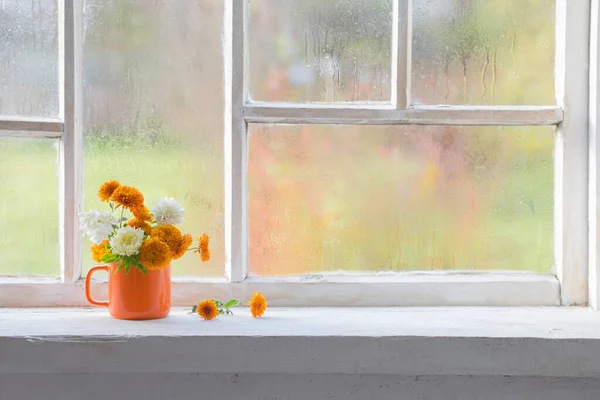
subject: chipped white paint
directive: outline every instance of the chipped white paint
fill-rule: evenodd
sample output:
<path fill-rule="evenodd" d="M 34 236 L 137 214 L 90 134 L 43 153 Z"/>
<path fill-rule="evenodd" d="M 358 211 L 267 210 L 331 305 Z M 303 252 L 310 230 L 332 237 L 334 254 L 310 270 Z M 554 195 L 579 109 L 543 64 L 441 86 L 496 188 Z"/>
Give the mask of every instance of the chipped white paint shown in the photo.
<path fill-rule="evenodd" d="M 371 399 L 388 400 L 597 400 L 600 392 L 600 379 L 525 377 L 437 377 L 381 375 L 289 374 L 258 375 L 254 374 L 129 374 L 79 374 L 75 377 L 67 374 L 38 374 L 0 375 L 0 387 L 5 400 L 39 399 L 50 400 L 76 400 L 137 399 L 160 400 L 170 399 L 253 400 L 363 400 Z"/>
<path fill-rule="evenodd" d="M 0 310 L 0 373 L 245 373 L 437 375 L 595 377 L 600 376 L 600 314 L 589 309 L 567 308 L 441 308 L 437 309 L 401 308 L 360 309 L 344 308 L 269 309 L 263 319 L 253 319 L 247 309 L 241 308 L 232 316 L 223 316 L 209 322 L 181 310 L 162 320 L 135 322 L 112 319 L 106 311 L 62 310 Z"/>
<path fill-rule="evenodd" d="M 522 273 L 406 273 L 402 274 L 356 275 L 323 275 L 308 277 L 259 278 L 254 276 L 238 283 L 230 283 L 225 280 L 175 279 L 173 286 L 173 305 L 191 305 L 204 298 L 213 298 L 223 300 L 232 298 L 249 299 L 254 291 L 261 291 L 273 306 L 358 306 L 438 306 L 442 305 L 465 306 L 552 306 L 560 305 L 558 280 L 554 276 Z M 50 280 L 40 283 L 24 279 L 2 279 L 0 283 L 0 304 L 10 307 L 86 306 L 82 279 L 73 285 L 62 285 L 58 282 Z M 107 283 L 95 281 L 92 287 L 93 297 L 101 300 L 107 297 Z"/>
<path fill-rule="evenodd" d="M 556 70 L 555 74 L 557 103 L 564 111 L 564 121 L 560 124 L 556 135 L 554 160 L 555 170 L 555 258 L 557 274 L 561 282 L 561 293 L 563 305 L 587 305 L 588 297 L 588 144 L 588 118 L 589 102 L 588 95 L 590 35 L 590 2 L 582 0 L 557 0 L 556 9 L 557 40 L 556 53 Z"/>
<path fill-rule="evenodd" d="M 559 107 L 545 106 L 536 107 L 516 106 L 500 106 L 492 107 L 470 106 L 412 106 L 404 111 L 383 103 L 347 104 L 340 105 L 320 104 L 305 105 L 270 103 L 250 103 L 245 106 L 244 116 L 248 123 L 314 124 L 395 125 L 493 125 L 516 126 L 541 125 L 554 125 L 560 123 L 563 118 L 563 112 Z"/>

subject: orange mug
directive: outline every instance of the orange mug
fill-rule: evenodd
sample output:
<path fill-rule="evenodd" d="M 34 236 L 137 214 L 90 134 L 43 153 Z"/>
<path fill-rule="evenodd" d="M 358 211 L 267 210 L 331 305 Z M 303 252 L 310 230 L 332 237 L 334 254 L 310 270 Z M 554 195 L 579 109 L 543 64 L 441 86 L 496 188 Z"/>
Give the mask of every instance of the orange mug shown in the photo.
<path fill-rule="evenodd" d="M 107 266 L 97 266 L 90 269 L 86 276 L 85 287 L 85 292 L 88 302 L 93 305 L 107 307 L 112 316 L 119 319 L 136 320 L 165 318 L 169 313 L 171 306 L 171 276 L 170 265 L 160 270 L 149 270 L 147 274 L 143 274 L 138 268 L 132 267 L 127 275 L 123 269 L 117 272 L 118 264 L 111 264 Z M 91 298 L 91 278 L 93 273 L 99 270 L 109 271 L 108 288 L 108 301 L 96 301 Z"/>

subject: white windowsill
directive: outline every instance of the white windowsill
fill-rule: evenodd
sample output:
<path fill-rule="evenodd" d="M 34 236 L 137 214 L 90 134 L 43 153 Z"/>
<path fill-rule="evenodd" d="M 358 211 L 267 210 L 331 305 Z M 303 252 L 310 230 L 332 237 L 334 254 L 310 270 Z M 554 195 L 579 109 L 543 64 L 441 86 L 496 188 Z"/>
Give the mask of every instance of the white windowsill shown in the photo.
<path fill-rule="evenodd" d="M 112 319 L 104 309 L 0 309 L 0 373 L 191 373 L 324 373 L 418 375 L 490 375 L 584 377 L 600 376 L 600 314 L 588 308 L 331 308 L 269 309 L 263 319 L 252 319 L 247 309 L 235 309 L 235 316 L 221 316 L 213 321 L 205 321 L 180 309 L 173 310 L 168 319 L 138 322 Z"/>

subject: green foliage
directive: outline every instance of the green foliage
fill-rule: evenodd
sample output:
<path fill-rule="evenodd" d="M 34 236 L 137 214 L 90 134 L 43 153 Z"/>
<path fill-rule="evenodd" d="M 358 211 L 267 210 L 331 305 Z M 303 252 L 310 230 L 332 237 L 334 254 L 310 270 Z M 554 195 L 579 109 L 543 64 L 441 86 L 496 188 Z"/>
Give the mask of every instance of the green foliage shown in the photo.
<path fill-rule="evenodd" d="M 139 269 L 142 273 L 147 274 L 148 270 L 140 263 L 137 255 L 129 256 L 121 256 L 110 253 L 105 255 L 100 259 L 104 263 L 119 264 L 118 268 L 113 272 L 116 273 L 124 268 L 127 275 L 130 271 L 131 265 Z"/>

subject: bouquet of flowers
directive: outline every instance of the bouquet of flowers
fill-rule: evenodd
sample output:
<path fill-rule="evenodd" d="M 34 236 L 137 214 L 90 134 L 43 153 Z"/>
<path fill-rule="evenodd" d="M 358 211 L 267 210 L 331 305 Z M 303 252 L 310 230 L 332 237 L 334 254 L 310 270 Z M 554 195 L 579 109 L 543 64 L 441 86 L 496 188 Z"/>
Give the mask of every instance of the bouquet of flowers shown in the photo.
<path fill-rule="evenodd" d="M 192 234 L 184 234 L 174 225 L 181 224 L 184 220 L 184 207 L 173 198 L 165 197 L 159 200 L 151 211 L 145 206 L 143 194 L 137 188 L 122 185 L 113 179 L 102 184 L 98 192 L 100 200 L 107 203 L 110 210 L 104 212 L 95 210 L 79 214 L 82 233 L 94 243 L 91 248 L 92 257 L 96 262 L 118 264 L 118 270 L 124 269 L 127 275 L 132 267 L 137 268 L 146 274 L 150 270 L 159 270 L 168 266 L 172 260 L 180 259 L 189 249 L 199 254 L 203 262 L 210 260 L 209 237 L 206 233 L 198 237 L 198 247 L 190 248 L 193 241 Z"/>

